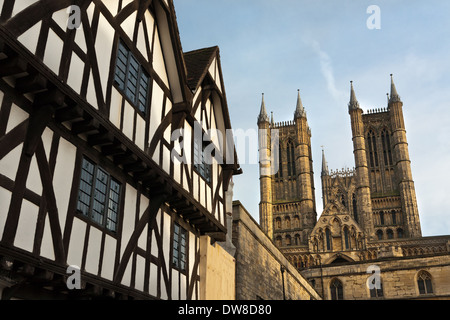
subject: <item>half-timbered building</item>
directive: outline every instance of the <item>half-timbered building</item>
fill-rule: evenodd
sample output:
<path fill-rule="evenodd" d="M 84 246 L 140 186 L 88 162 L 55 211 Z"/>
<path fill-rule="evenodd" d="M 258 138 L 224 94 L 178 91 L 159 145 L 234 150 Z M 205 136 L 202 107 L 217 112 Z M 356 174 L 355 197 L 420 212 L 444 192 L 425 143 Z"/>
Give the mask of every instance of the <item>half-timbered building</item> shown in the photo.
<path fill-rule="evenodd" d="M 225 139 L 225 131 L 231 127 L 221 69 L 219 49 L 215 47 L 183 53 L 172 0 L 0 0 L 0 293 L 3 299 L 65 298 L 166 299 L 200 299 L 200 237 L 207 236 L 213 241 L 224 241 L 227 230 L 225 199 L 231 177 L 240 172 L 232 141 Z M 77 271 L 81 277 L 77 288 Z M 75 287 L 68 286 L 69 278 Z"/>

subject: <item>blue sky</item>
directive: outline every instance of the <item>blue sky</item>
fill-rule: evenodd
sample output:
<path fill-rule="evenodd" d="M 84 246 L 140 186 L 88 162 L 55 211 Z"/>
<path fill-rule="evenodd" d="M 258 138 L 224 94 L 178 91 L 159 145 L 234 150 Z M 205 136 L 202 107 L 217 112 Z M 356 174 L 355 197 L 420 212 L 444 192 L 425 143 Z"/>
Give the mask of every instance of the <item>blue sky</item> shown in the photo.
<path fill-rule="evenodd" d="M 233 128 L 255 129 L 263 91 L 267 109 L 274 112 L 275 122 L 292 120 L 299 88 L 312 132 L 312 143 L 318 216 L 322 211 L 322 203 L 320 179 L 321 159 L 321 146 L 324 145 L 329 169 L 354 168 L 350 123 L 347 106 L 349 99 L 349 81 L 353 80 L 357 97 L 363 110 L 386 107 L 386 94 L 391 86 L 389 74 L 393 73 L 398 92 L 404 104 L 404 114 L 423 236 L 450 234 L 450 200 L 448 183 L 450 179 L 450 69 L 450 1 L 414 1 L 392 0 L 387 1 L 313 0 L 174 0 L 183 50 L 187 51 L 216 45 L 220 46 L 221 60 L 228 104 Z M 258 222 L 259 184 L 258 165 L 243 164 L 244 174 L 235 178 L 234 199 L 241 201 Z M 380 7 L 380 29 L 368 30 L 366 22 L 372 14 L 366 12 L 370 4 Z"/>

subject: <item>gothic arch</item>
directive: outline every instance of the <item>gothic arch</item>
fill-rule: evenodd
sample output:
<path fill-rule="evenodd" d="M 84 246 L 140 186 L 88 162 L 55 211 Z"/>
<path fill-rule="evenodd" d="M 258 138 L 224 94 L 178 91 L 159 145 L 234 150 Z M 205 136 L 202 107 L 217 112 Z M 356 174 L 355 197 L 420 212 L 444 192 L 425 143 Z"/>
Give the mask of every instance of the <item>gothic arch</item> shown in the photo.
<path fill-rule="evenodd" d="M 345 254 L 341 253 L 337 253 L 335 254 L 326 260 L 324 264 L 326 264 L 326 265 L 334 263 L 335 261 L 338 262 L 340 261 L 345 262 L 356 262 L 351 257 Z M 345 261 L 342 261 L 343 260 Z"/>
<path fill-rule="evenodd" d="M 416 288 L 418 292 L 419 295 L 430 294 L 434 293 L 434 283 L 433 278 L 429 272 L 424 270 L 420 270 L 415 276 Z"/>

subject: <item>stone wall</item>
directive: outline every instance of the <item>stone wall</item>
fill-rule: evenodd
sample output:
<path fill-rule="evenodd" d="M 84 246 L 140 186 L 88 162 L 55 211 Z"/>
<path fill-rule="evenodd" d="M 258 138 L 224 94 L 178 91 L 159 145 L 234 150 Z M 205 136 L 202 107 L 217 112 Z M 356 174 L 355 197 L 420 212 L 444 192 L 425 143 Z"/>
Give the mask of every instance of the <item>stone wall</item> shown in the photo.
<path fill-rule="evenodd" d="M 235 259 L 218 243 L 211 244 L 211 238 L 207 235 L 200 237 L 200 263 L 199 267 L 200 283 L 200 300 L 235 300 Z"/>
<path fill-rule="evenodd" d="M 375 265 L 380 268 L 380 276 L 383 289 L 383 297 L 380 299 L 450 299 L 450 254 L 443 254 L 435 256 L 412 258 L 393 258 L 363 263 L 344 264 L 335 266 L 317 267 L 305 270 L 301 272 L 304 277 L 315 283 L 315 289 L 327 300 L 331 299 L 330 290 L 331 281 L 337 279 L 342 282 L 344 300 L 360 300 L 371 299 L 367 281 L 372 275 L 366 272 L 370 266 Z M 431 276 L 433 290 L 432 294 L 420 295 L 417 283 L 417 276 L 421 270 L 428 272 Z"/>
<path fill-rule="evenodd" d="M 239 201 L 233 202 L 233 222 L 232 235 L 233 243 L 236 248 L 236 300 L 256 300 L 260 299 L 269 300 L 283 300 L 283 277 L 284 279 L 284 292 L 286 300 L 302 300 L 321 299 L 319 295 L 291 264 L 261 229 L 257 223 L 245 209 Z M 284 273 L 281 272 L 281 267 L 284 267 Z"/>

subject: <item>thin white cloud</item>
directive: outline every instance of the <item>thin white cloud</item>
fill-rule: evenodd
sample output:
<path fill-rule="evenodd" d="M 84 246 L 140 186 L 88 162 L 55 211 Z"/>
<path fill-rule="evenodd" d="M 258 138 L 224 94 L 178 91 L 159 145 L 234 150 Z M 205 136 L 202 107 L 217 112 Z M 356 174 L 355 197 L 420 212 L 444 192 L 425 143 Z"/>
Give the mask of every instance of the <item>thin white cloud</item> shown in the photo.
<path fill-rule="evenodd" d="M 318 56 L 320 63 L 321 68 L 321 72 L 326 81 L 328 90 L 329 92 L 336 101 L 342 101 L 345 95 L 345 93 L 339 90 L 336 86 L 336 84 L 332 65 L 332 61 L 329 55 L 325 51 L 321 49 L 319 42 L 315 40 L 310 41 L 310 45 L 314 51 Z"/>

